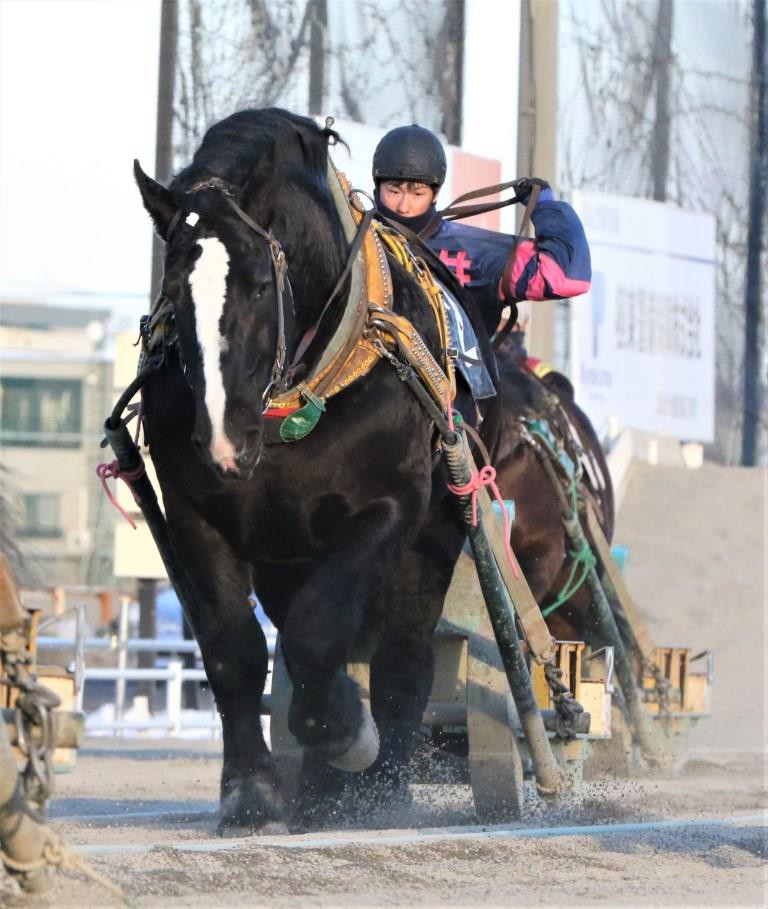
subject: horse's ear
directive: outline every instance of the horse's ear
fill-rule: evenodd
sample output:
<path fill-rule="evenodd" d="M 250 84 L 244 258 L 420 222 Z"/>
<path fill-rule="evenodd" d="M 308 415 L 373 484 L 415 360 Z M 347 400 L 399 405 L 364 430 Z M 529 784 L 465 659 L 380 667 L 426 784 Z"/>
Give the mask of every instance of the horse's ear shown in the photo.
<path fill-rule="evenodd" d="M 158 235 L 165 241 L 167 237 L 168 228 L 178 209 L 178 202 L 173 192 L 145 174 L 140 165 L 138 159 L 134 159 L 134 176 L 141 195 L 144 206 L 151 217 Z"/>

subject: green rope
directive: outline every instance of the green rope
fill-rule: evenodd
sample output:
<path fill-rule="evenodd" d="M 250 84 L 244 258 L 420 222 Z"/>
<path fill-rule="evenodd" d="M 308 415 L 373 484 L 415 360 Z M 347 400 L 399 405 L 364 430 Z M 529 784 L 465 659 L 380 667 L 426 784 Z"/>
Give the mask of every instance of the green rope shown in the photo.
<path fill-rule="evenodd" d="M 542 609 L 542 616 L 547 617 L 571 598 L 586 580 L 589 573 L 596 563 L 596 558 L 586 541 L 581 548 L 570 552 L 573 563 L 569 577 L 554 602 Z M 580 570 L 580 576 L 576 580 L 576 573 Z"/>
<path fill-rule="evenodd" d="M 591 569 L 595 566 L 597 561 L 586 539 L 579 549 L 571 550 L 569 554 L 573 562 L 569 576 L 554 602 L 541 610 L 545 618 L 569 600 L 585 582 Z M 535 420 L 528 422 L 529 430 L 538 437 L 554 460 L 564 466 L 558 450 L 551 435 L 549 427 L 546 421 Z M 572 515 L 578 515 L 578 485 L 575 473 L 566 469 L 568 474 L 567 493 L 571 502 Z"/>

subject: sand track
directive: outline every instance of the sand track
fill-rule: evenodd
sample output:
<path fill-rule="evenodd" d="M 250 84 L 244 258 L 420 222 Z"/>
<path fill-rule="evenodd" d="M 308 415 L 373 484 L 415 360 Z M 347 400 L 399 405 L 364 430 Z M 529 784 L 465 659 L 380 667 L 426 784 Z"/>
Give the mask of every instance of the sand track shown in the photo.
<path fill-rule="evenodd" d="M 545 805 L 530 790 L 523 818 L 510 829 L 563 827 L 562 835 L 533 838 L 509 836 L 419 839 L 418 831 L 476 823 L 468 787 L 417 786 L 415 806 L 406 817 L 382 819 L 382 832 L 326 831 L 304 849 L 286 849 L 253 836 L 223 851 L 189 852 L 173 846 L 204 844 L 212 838 L 220 761 L 218 743 L 89 740 L 73 772 L 60 776 L 51 822 L 71 846 L 118 846 L 121 850 L 89 858 L 96 869 L 122 885 L 136 907 L 373 906 L 768 906 L 768 838 L 765 825 L 750 820 L 723 826 L 703 824 L 576 836 L 570 826 L 766 816 L 765 475 L 754 471 L 705 466 L 697 471 L 636 465 L 617 525 L 616 541 L 630 545 L 627 581 L 659 642 L 715 650 L 716 670 L 712 716 L 691 733 L 689 758 L 677 773 L 629 779 L 603 779 L 586 783 L 580 793 L 559 806 Z M 57 876 L 49 894 L 19 902 L 0 893 L 0 903 L 63 909 L 121 905 L 96 884 L 71 876 Z M 397 832 L 418 832 L 404 844 L 383 840 Z M 149 853 L 131 854 L 128 845 L 151 843 L 156 847 Z"/>

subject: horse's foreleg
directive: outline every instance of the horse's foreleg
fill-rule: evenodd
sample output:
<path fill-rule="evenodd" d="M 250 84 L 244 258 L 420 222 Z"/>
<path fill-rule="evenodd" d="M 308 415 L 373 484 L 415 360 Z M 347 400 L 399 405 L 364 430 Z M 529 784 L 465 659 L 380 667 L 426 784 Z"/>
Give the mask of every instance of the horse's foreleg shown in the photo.
<path fill-rule="evenodd" d="M 367 605 L 376 594 L 384 571 L 396 562 L 396 552 L 405 533 L 406 513 L 396 499 L 380 499 L 361 510 L 346 523 L 334 546 L 334 551 L 311 576 L 306 584 L 292 599 L 282 631 L 282 644 L 288 670 L 293 683 L 293 694 L 288 720 L 289 729 L 299 742 L 333 765 L 345 770 L 361 770 L 372 763 L 378 751 L 378 739 L 371 717 L 361 701 L 358 686 L 345 672 L 346 659 L 364 623 Z"/>
<path fill-rule="evenodd" d="M 223 759 L 219 832 L 227 834 L 262 831 L 273 822 L 283 823 L 284 808 L 275 773 L 261 727 L 261 703 L 268 666 L 268 651 L 265 637 L 248 601 L 250 586 L 249 574 L 220 535 L 198 516 L 190 512 L 181 520 L 179 507 L 167 502 L 172 542 L 191 579 L 194 592 L 189 617 L 200 647 L 206 672 L 221 716 L 223 735 Z"/>
<path fill-rule="evenodd" d="M 403 559 L 393 580 L 393 590 L 386 608 L 385 632 L 371 662 L 371 702 L 373 714 L 380 731 L 381 743 L 379 758 L 369 773 L 381 793 L 397 794 L 408 799 L 408 766 L 415 735 L 420 727 L 432 688 L 434 669 L 433 635 L 464 537 L 455 515 L 452 502 L 445 502 L 440 519 L 432 521 Z"/>
<path fill-rule="evenodd" d="M 245 602 L 245 615 L 236 617 L 231 614 L 221 617 L 227 628 L 219 627 L 200 638 L 205 668 L 215 696 L 222 723 L 224 757 L 220 789 L 221 799 L 219 831 L 230 835 L 239 832 L 266 832 L 264 828 L 276 821 L 280 825 L 284 819 L 284 804 L 270 754 L 263 736 L 260 714 L 268 662 L 267 644 L 263 631 Z"/>

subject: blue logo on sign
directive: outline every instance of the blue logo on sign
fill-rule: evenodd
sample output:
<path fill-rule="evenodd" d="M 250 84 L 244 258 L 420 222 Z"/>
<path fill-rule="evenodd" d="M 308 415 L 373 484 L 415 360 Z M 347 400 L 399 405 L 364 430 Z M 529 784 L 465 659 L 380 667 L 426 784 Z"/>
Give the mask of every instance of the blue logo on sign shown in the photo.
<path fill-rule="evenodd" d="M 597 273 L 592 275 L 590 298 L 592 329 L 592 355 L 593 359 L 597 359 L 599 350 L 599 330 L 603 323 L 605 318 L 605 276 L 601 273 Z"/>

